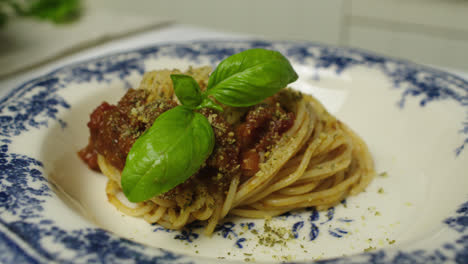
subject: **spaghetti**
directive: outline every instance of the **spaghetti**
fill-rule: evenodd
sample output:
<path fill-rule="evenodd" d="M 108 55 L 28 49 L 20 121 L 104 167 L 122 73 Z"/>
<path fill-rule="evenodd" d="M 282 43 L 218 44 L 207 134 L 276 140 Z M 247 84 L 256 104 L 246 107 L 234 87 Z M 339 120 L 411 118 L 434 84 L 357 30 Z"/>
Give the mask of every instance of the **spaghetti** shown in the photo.
<path fill-rule="evenodd" d="M 211 234 L 219 221 L 229 214 L 251 218 L 266 218 L 282 214 L 288 211 L 314 206 L 319 210 L 324 210 L 335 205 L 350 195 L 354 195 L 364 190 L 374 176 L 373 161 L 365 143 L 348 127 L 333 116 L 313 97 L 285 89 L 260 106 L 241 109 L 226 107 L 222 115 L 224 122 L 218 123 L 213 120 L 221 118 L 221 113 L 204 113 L 211 122 L 217 136 L 216 141 L 220 146 L 216 147 L 206 166 L 188 180 L 167 193 L 139 203 L 130 203 L 121 197 L 121 167 L 108 152 L 96 150 L 96 143 L 92 136 L 88 146 L 79 154 L 92 168 L 93 152 L 99 170 L 108 177 L 106 191 L 109 202 L 125 214 L 142 218 L 150 223 L 157 223 L 169 229 L 179 229 L 196 220 L 207 222 L 205 233 Z M 137 115 L 139 122 L 148 116 L 143 109 L 149 104 L 160 106 L 162 98 L 176 101 L 169 77 L 172 72 L 165 70 L 146 73 L 139 89 L 147 92 L 143 99 L 129 100 L 135 104 L 126 112 L 135 112 L 137 108 L 141 108 Z M 256 124 L 245 121 L 250 116 L 258 117 L 268 107 L 274 109 L 262 129 L 263 136 L 254 136 L 250 138 L 249 147 L 236 151 L 232 146 L 242 145 L 243 135 Z M 206 85 L 210 68 L 204 67 L 189 70 L 185 73 L 194 77 L 203 89 Z M 224 164 L 215 168 L 209 166 L 214 162 Z M 232 163 L 233 157 L 239 157 L 239 164 Z M 250 164 L 252 155 L 257 164 Z M 138 132 L 132 137 L 136 138 L 142 133 Z M 269 134 L 273 128 L 282 127 Z M 228 157 L 231 163 L 225 163 Z"/>

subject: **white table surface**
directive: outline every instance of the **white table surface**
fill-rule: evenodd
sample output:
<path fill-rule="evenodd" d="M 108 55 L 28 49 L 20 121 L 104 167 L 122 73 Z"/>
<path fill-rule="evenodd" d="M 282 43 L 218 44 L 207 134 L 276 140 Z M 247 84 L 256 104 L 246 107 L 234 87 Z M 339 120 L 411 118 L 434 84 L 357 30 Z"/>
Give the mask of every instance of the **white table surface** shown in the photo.
<path fill-rule="evenodd" d="M 29 80 L 47 73 L 68 64 L 106 54 L 148 46 L 159 43 L 165 43 L 177 41 L 188 41 L 202 39 L 238 39 L 259 38 L 259 36 L 253 36 L 245 34 L 241 34 L 222 32 L 199 27 L 184 25 L 168 25 L 168 26 L 141 33 L 97 46 L 47 64 L 26 72 L 18 74 L 6 79 L 0 80 L 0 99 L 8 94 L 8 92 Z M 463 72 L 451 69 L 442 68 L 440 69 L 454 73 L 468 80 L 468 73 Z M 431 67 L 438 67 L 433 65 Z"/>

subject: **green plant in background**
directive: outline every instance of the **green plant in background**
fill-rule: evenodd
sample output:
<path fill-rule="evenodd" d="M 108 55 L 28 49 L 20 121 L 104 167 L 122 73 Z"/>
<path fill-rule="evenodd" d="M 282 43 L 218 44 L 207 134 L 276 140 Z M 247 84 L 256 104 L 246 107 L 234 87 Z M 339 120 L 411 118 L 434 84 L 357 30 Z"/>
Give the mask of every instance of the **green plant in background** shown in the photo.
<path fill-rule="evenodd" d="M 33 17 L 54 22 L 55 23 L 65 23 L 73 21 L 78 18 L 81 10 L 81 5 L 80 0 L 0 0 L 0 27 L 4 26 L 7 22 L 9 18 L 16 16 L 29 17 Z"/>
<path fill-rule="evenodd" d="M 5 13 L 4 14 L 0 8 L 0 27 L 6 23 L 7 19 L 7 15 Z"/>

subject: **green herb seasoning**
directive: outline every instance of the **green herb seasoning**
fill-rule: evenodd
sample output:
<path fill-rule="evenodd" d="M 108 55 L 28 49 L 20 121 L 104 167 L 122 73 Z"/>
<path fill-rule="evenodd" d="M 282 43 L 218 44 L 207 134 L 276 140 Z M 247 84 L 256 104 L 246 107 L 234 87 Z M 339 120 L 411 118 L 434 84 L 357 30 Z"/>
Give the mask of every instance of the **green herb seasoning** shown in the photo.
<path fill-rule="evenodd" d="M 379 176 L 384 178 L 388 177 L 388 173 L 387 172 L 383 172 L 379 174 Z"/>
<path fill-rule="evenodd" d="M 258 237 L 258 241 L 259 245 L 261 245 L 269 247 L 273 247 L 277 245 L 284 246 L 286 246 L 286 242 L 294 238 L 294 236 L 289 229 L 282 227 L 276 227 L 271 224 L 271 219 L 266 219 L 264 225 L 264 231 Z"/>
<path fill-rule="evenodd" d="M 364 252 L 369 252 L 377 249 L 374 247 L 369 247 L 365 249 L 364 248 Z"/>

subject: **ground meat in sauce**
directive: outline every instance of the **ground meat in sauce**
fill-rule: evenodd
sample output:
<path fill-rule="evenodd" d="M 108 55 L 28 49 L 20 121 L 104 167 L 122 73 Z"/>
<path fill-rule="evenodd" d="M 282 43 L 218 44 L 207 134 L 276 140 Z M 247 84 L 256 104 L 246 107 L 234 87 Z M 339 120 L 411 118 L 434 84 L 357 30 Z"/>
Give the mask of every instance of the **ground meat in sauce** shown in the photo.
<path fill-rule="evenodd" d="M 212 153 L 206 161 L 204 166 L 194 175 L 184 182 L 161 196 L 161 198 L 177 201 L 179 205 L 187 205 L 187 202 L 181 202 L 181 200 L 192 201 L 188 199 L 185 190 L 188 188 L 192 188 L 198 184 L 203 183 L 207 188 L 210 193 L 218 193 L 227 189 L 233 176 L 240 172 L 239 155 L 240 149 L 235 136 L 234 128 L 223 117 L 223 116 L 214 110 L 205 108 L 198 111 L 207 118 L 212 126 L 215 137 L 215 146 Z"/>
<path fill-rule="evenodd" d="M 202 109 L 198 111 L 210 120 L 215 136 L 215 148 L 201 169 L 190 179 L 162 196 L 169 199 L 174 198 L 181 190 L 193 183 L 194 178 L 198 181 L 206 182 L 210 190 L 215 188 L 224 190 L 228 187 L 231 177 L 240 172 L 246 177 L 254 175 L 259 169 L 260 158 L 259 153 L 267 151 L 294 123 L 294 114 L 283 109 L 274 97 L 270 97 L 262 103 L 250 108 L 239 124 L 235 128 L 225 120 L 222 115 L 211 109 Z M 104 156 L 108 162 L 120 170 L 124 168 L 126 158 L 131 147 L 138 137 L 148 129 L 159 115 L 178 105 L 174 100 L 162 99 L 150 102 L 146 102 L 150 93 L 145 90 L 138 90 L 130 89 L 116 105 L 111 105 L 105 102 L 96 108 L 90 116 L 88 126 L 90 130 L 89 145 L 78 153 L 91 169 L 99 170 L 96 159 L 98 153 Z M 201 179 L 198 175 L 204 175 Z"/>
<path fill-rule="evenodd" d="M 237 127 L 236 134 L 241 150 L 240 159 L 241 168 L 243 176 L 253 176 L 259 169 L 259 163 L 261 162 L 260 153 L 268 151 L 271 146 L 280 138 L 282 134 L 291 128 L 294 123 L 295 116 L 293 112 L 288 112 L 280 106 L 275 97 L 270 97 L 262 103 L 254 106 L 249 110 L 245 117 L 245 120 Z"/>
<path fill-rule="evenodd" d="M 89 167 L 95 170 L 99 170 L 96 159 L 98 153 L 104 156 L 108 162 L 120 170 L 124 168 L 126 158 L 133 144 L 140 135 L 150 127 L 155 119 L 162 113 L 176 106 L 177 105 L 175 101 L 163 99 L 148 103 L 145 102 L 149 94 L 144 90 L 138 90 L 130 89 L 119 102 L 117 105 L 110 105 L 105 101 L 92 112 L 88 126 L 90 130 L 90 136 L 88 146 L 79 152 L 80 157 L 87 163 Z"/>
<path fill-rule="evenodd" d="M 235 174 L 239 172 L 239 164 L 238 159 L 240 150 L 239 145 L 236 139 L 234 129 L 222 116 L 222 115 L 211 109 L 205 109 L 200 109 L 200 113 L 204 115 L 209 121 L 212 126 L 215 137 L 215 146 L 213 152 L 206 162 L 208 167 L 216 168 L 222 174 L 226 173 L 229 174 Z"/>

